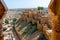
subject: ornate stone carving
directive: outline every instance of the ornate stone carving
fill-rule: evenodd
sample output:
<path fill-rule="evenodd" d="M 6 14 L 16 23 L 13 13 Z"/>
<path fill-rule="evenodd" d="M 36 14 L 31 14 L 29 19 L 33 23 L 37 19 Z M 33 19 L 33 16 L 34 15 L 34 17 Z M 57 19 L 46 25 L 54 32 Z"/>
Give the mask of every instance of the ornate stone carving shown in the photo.
<path fill-rule="evenodd" d="M 51 16 L 54 18 L 52 18 L 53 20 L 52 19 L 54 26 L 52 28 L 52 33 L 53 31 L 52 35 L 51 40 L 60 40 L 60 0 L 51 0 L 50 4 L 49 5 L 49 10 L 50 14 L 55 14 Z"/>
<path fill-rule="evenodd" d="M 0 0 L 0 40 L 4 40 L 2 32 L 2 20 L 4 15 L 6 14 L 7 8 L 3 0 Z"/>

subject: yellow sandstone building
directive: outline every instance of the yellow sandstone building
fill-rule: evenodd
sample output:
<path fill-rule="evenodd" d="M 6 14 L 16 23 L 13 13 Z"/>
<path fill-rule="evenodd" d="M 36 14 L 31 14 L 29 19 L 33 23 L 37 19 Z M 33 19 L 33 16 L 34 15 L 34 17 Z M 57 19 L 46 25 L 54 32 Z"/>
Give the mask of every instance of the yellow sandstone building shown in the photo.
<path fill-rule="evenodd" d="M 48 8 L 49 16 L 50 17 L 42 17 L 41 18 L 42 14 L 38 14 L 36 10 L 34 11 L 29 10 L 29 11 L 23 13 L 21 17 L 23 20 L 29 22 L 27 23 L 32 22 L 32 24 L 35 24 L 36 22 L 37 26 L 38 31 L 42 31 L 42 29 L 45 36 L 48 40 L 60 40 L 60 27 L 59 29 L 60 25 L 59 27 L 60 23 L 59 25 L 60 19 L 59 20 L 60 16 L 60 13 L 59 15 L 60 7 L 59 9 L 60 5 L 60 0 L 51 0 L 51 1 Z M 48 22 L 49 25 L 47 25 Z"/>
<path fill-rule="evenodd" d="M 23 40 L 24 38 L 26 38 L 26 40 L 30 39 L 32 35 L 32 34 L 38 34 L 34 32 L 38 31 L 38 33 L 42 31 L 42 33 L 45 35 L 46 38 L 49 40 L 60 40 L 60 0 L 51 0 L 50 4 L 49 4 L 49 6 L 48 6 L 48 12 L 45 12 L 49 14 L 49 16 L 45 16 L 45 14 L 42 13 L 43 12 L 43 10 L 39 10 L 38 12 L 37 10 L 26 10 L 22 12 L 21 17 L 18 22 L 15 24 L 15 30 L 20 40 Z M 3 0 L 0 0 L 0 40 L 5 40 L 3 39 L 4 36 L 3 36 L 3 33 L 2 33 L 2 20 L 5 15 L 7 11 L 7 8 Z M 36 40 L 39 38 L 39 36 L 38 37 L 36 37 Z M 29 34 L 27 35 L 27 33 Z M 34 40 L 34 38 L 32 40 Z M 18 25 L 20 25 L 18 26 Z M 33 36 L 34 37 L 34 35 Z M 27 36 L 25 37 L 25 36 Z M 41 12 L 42 11 L 42 12 Z M 26 30 L 26 31 L 25 31 Z M 23 37 L 24 37 L 24 38 Z M 26 37 L 27 37 L 27 38 Z"/>

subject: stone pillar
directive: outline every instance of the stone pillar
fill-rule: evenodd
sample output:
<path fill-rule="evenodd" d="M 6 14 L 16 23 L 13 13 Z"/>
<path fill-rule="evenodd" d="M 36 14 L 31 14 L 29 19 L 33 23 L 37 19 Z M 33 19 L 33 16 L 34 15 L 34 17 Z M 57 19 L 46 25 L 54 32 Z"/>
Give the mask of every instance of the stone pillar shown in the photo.
<path fill-rule="evenodd" d="M 51 14 L 55 14 L 51 16 L 55 16 L 51 19 L 53 19 L 53 24 L 54 24 L 52 28 L 52 35 L 50 40 L 60 40 L 60 0 L 51 0 L 49 7 L 49 11 Z"/>
<path fill-rule="evenodd" d="M 4 40 L 3 34 L 2 31 L 2 20 L 0 18 L 0 40 Z"/>

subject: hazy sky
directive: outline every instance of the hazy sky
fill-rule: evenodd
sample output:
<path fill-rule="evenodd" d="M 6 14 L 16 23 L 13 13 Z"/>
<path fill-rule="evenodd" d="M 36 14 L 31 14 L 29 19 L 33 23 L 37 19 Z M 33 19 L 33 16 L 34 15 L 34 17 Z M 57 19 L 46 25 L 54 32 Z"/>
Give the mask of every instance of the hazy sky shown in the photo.
<path fill-rule="evenodd" d="M 48 7 L 48 5 L 50 1 L 51 0 L 4 0 L 7 5 L 7 6 L 9 9 L 14 8 L 35 8 L 39 6 Z"/>

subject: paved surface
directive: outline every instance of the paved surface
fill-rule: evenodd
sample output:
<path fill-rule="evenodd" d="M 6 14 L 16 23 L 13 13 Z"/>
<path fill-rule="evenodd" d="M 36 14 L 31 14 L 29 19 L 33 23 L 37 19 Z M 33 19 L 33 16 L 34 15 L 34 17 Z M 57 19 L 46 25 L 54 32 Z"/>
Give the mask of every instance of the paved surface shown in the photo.
<path fill-rule="evenodd" d="M 3 32 L 4 36 L 4 40 L 7 40 L 8 38 L 8 33 L 11 33 L 13 38 L 13 40 L 19 40 L 19 39 L 14 29 L 14 27 L 12 30 L 7 32 L 5 31 Z"/>
<path fill-rule="evenodd" d="M 12 32 L 13 31 L 8 31 L 10 32 L 3 32 L 4 36 L 4 40 L 7 40 L 8 38 L 8 33 L 11 33 L 13 38 L 13 40 L 15 40 L 15 38 Z"/>
<path fill-rule="evenodd" d="M 14 27 L 12 31 L 14 34 L 15 40 L 19 40 L 17 33 L 16 34 Z"/>

